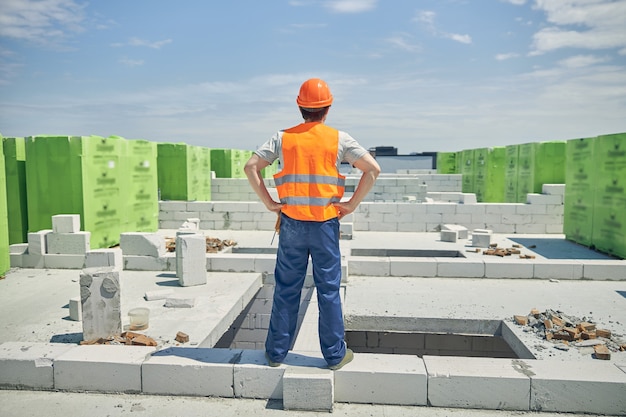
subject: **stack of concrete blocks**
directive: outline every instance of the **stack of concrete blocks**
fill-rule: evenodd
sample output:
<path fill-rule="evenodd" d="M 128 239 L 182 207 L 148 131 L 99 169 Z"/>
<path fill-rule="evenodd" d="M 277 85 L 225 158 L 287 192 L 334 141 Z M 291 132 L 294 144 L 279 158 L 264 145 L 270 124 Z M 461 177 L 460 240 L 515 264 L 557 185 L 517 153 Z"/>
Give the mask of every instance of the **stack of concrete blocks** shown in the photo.
<path fill-rule="evenodd" d="M 80 290 L 82 314 L 83 340 L 89 341 L 121 334 L 122 330 L 121 307 L 121 298 L 119 276 L 119 272 L 110 267 L 106 268 L 94 268 L 84 269 L 80 275 Z"/>
<path fill-rule="evenodd" d="M 178 233 L 176 239 L 176 272 L 180 285 L 184 287 L 189 286 L 193 286 L 206 284 L 207 280 L 206 240 L 203 234 L 183 232 Z"/>
<path fill-rule="evenodd" d="M 84 267 L 86 254 L 90 249 L 90 231 L 80 231 L 80 215 L 54 215 L 52 219 L 53 230 L 43 230 L 27 234 L 28 244 L 11 245 L 11 265 L 26 268 L 32 268 L 79 269 Z"/>
<path fill-rule="evenodd" d="M 441 241 L 448 242 L 456 242 L 460 239 L 468 239 L 468 229 L 463 226 L 458 225 L 454 224 L 444 224 L 441 228 L 440 237 Z"/>
<path fill-rule="evenodd" d="M 129 270 L 140 270 L 163 271 L 171 269 L 170 264 L 175 263 L 175 257 L 171 254 L 167 253 L 165 245 L 165 239 L 157 233 L 128 232 L 120 234 L 120 246 L 122 250 L 124 262 L 124 269 Z"/>
<path fill-rule="evenodd" d="M 491 243 L 492 231 L 485 229 L 476 229 L 472 231 L 472 246 L 480 248 L 488 248 Z"/>

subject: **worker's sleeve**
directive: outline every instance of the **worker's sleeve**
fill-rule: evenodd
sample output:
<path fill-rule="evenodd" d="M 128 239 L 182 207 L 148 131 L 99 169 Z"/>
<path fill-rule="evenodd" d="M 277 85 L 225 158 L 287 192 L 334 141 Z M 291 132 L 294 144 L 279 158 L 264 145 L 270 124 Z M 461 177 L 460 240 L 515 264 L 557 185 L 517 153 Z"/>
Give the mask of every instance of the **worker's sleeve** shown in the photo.
<path fill-rule="evenodd" d="M 264 160 L 272 164 L 275 160 L 280 158 L 282 150 L 282 131 L 279 131 L 270 139 L 262 145 L 256 150 L 255 149 L 255 154 Z"/>
<path fill-rule="evenodd" d="M 364 148 L 353 138 L 347 133 L 339 130 L 339 136 L 338 163 L 345 161 L 352 164 L 363 156 L 369 152 Z"/>

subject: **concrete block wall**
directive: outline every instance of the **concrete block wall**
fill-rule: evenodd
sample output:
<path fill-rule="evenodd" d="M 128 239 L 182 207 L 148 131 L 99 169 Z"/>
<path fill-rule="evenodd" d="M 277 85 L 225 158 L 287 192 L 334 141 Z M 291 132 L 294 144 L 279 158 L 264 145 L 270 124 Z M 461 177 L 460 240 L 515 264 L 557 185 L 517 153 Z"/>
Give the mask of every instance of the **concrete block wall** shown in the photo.
<path fill-rule="evenodd" d="M 266 365 L 263 351 L 256 350 L 169 347 L 163 349 L 135 346 L 62 346 L 45 343 L 9 342 L 0 345 L 0 384 L 3 388 L 43 389 L 199 396 L 215 396 L 231 398 L 287 398 L 289 404 L 298 407 L 296 399 L 302 399 L 301 389 L 316 387 L 315 399 L 306 410 L 323 408 L 330 410 L 334 401 L 343 402 L 493 409 L 612 415 L 626 415 L 626 398 L 623 394 L 626 386 L 626 374 L 617 364 L 606 361 L 553 361 L 526 359 L 446 357 L 438 356 L 389 355 L 356 353 L 353 361 L 338 371 L 324 370 L 324 359 L 291 352 L 282 366 L 272 368 Z"/>
<path fill-rule="evenodd" d="M 490 229 L 495 233 L 560 234 L 563 230 L 563 204 L 540 204 L 535 200 L 532 204 L 512 203 L 495 204 L 491 203 L 465 204 L 443 203 L 418 204 L 410 202 L 363 202 L 354 213 L 353 231 L 420 232 L 439 232 L 442 224 L 457 224 L 470 229 Z M 273 230 L 276 218 L 274 214 L 266 210 L 261 202 L 178 202 L 164 201 L 160 203 L 159 229 L 178 229 L 189 217 L 199 217 L 201 230 Z"/>
<path fill-rule="evenodd" d="M 424 201 L 425 192 L 460 192 L 462 184 L 461 174 L 418 174 L 407 175 L 397 174 L 381 174 L 372 190 L 364 201 L 402 201 L 404 196 L 416 196 L 418 201 Z M 258 197 L 252 190 L 247 179 L 235 178 L 214 178 L 212 182 L 211 201 L 257 201 Z M 351 193 L 356 189 L 360 176 L 349 174 L 346 178 L 346 194 Z M 270 190 L 275 189 L 274 179 L 264 179 L 266 187 Z"/>
<path fill-rule="evenodd" d="M 227 331 L 217 343 L 214 347 L 221 348 L 260 350 L 265 351 L 265 341 L 269 325 L 273 300 L 274 285 L 265 284 L 232 324 Z M 303 290 L 300 303 L 299 317 L 298 322 L 302 323 L 303 319 L 311 300 L 312 292 L 312 283 L 308 283 Z"/>
<path fill-rule="evenodd" d="M 425 355 L 476 357 L 509 358 L 516 358 L 517 356 L 501 336 L 474 336 L 458 334 L 403 333 L 368 331 L 349 331 L 346 335 L 346 340 L 348 344 L 355 352 L 364 353 L 395 354 L 414 355 L 421 357 Z"/>

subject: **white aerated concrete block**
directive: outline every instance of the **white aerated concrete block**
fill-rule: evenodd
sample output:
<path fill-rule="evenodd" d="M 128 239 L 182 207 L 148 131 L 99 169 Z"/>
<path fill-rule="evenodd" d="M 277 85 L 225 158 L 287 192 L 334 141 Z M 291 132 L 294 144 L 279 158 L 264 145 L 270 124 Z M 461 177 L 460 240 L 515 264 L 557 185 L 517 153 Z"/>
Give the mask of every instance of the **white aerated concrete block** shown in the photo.
<path fill-rule="evenodd" d="M 483 261 L 485 265 L 485 278 L 516 278 L 529 279 L 534 277 L 534 266 L 532 261 L 517 258 L 513 258 L 510 256 L 505 257 L 491 256 L 484 256 Z"/>
<path fill-rule="evenodd" d="M 626 280 L 626 260 L 617 262 L 612 260 L 605 261 L 603 260 L 585 260 L 583 268 L 583 278 L 595 280 Z"/>
<path fill-rule="evenodd" d="M 80 215 L 75 214 L 71 215 L 55 215 L 51 217 L 52 225 L 54 233 L 76 233 L 80 231 Z"/>
<path fill-rule="evenodd" d="M 563 196 L 565 193 L 565 184 L 543 184 L 542 187 L 542 192 L 543 194 L 554 195 L 559 195 Z"/>
<path fill-rule="evenodd" d="M 481 229 L 477 229 L 473 231 L 472 236 L 472 246 L 475 247 L 480 247 L 485 248 L 489 247 L 489 246 L 491 242 L 491 232 L 487 233 L 479 231 Z"/>
<path fill-rule="evenodd" d="M 99 249 L 88 251 L 85 257 L 85 268 L 102 267 L 112 267 L 117 270 L 123 270 L 123 252 L 118 248 L 110 248 L 108 249 Z"/>
<path fill-rule="evenodd" d="M 530 409 L 544 412 L 587 413 L 613 415 L 626 415 L 626 374 L 611 362 L 598 360 L 588 361 L 576 361 L 520 360 L 531 377 L 531 394 Z"/>
<path fill-rule="evenodd" d="M 54 360 L 60 355 L 76 347 L 73 345 L 54 343 L 18 342 L 6 342 L 0 345 L 0 387 L 7 388 L 30 389 L 53 389 L 54 385 L 53 364 Z"/>
<path fill-rule="evenodd" d="M 74 297 L 69 300 L 69 316 L 71 320 L 76 321 L 81 321 L 82 317 L 82 306 L 80 297 Z"/>
<path fill-rule="evenodd" d="M 283 406 L 285 410 L 327 411 L 332 411 L 334 400 L 334 376 L 332 371 L 324 369 L 301 367 L 288 367 L 285 371 L 283 377 Z"/>
<path fill-rule="evenodd" d="M 480 260 L 457 258 L 434 258 L 437 262 L 437 277 L 456 277 L 469 278 L 484 277 L 485 271 L 485 265 L 481 258 Z"/>
<path fill-rule="evenodd" d="M 423 360 L 417 356 L 409 355 L 388 355 L 360 353 L 355 355 L 353 361 L 339 370 L 335 371 L 335 398 L 336 402 L 406 405 L 427 405 L 427 375 Z"/>
<path fill-rule="evenodd" d="M 397 257 L 390 257 L 390 276 L 399 277 L 433 277 L 437 276 L 437 263 L 435 258 Z"/>
<path fill-rule="evenodd" d="M 348 269 L 351 275 L 376 276 L 390 276 L 390 259 L 387 257 L 376 257 L 372 256 L 364 257 L 353 257 L 348 258 Z"/>
<path fill-rule="evenodd" d="M 441 230 L 440 235 L 440 240 L 446 242 L 453 242 L 453 243 L 457 242 L 458 236 L 458 232 L 454 230 Z"/>
<path fill-rule="evenodd" d="M 141 368 L 147 356 L 154 351 L 155 347 L 114 345 L 80 345 L 58 356 L 54 362 L 54 389 L 80 391 L 120 392 L 136 393 L 142 391 Z"/>
<path fill-rule="evenodd" d="M 122 330 L 121 309 L 121 297 L 120 290 L 119 271 L 116 271 L 110 268 L 92 268 L 83 270 L 80 275 L 80 287 L 82 314 L 83 340 L 87 341 L 100 338 L 106 338 L 111 336 L 120 334 Z"/>
<path fill-rule="evenodd" d="M 44 265 L 45 268 L 56 269 L 83 269 L 85 260 L 85 255 L 75 254 L 47 254 L 43 255 Z"/>
<path fill-rule="evenodd" d="M 234 392 L 232 383 L 234 364 L 241 355 L 241 350 L 222 349 L 169 347 L 163 350 L 154 352 L 142 365 L 142 374 L 143 392 L 147 394 L 180 395 L 211 397 L 234 397 Z"/>
<path fill-rule="evenodd" d="M 28 233 L 27 237 L 28 241 L 28 253 L 31 255 L 39 255 L 46 254 L 47 252 L 46 236 L 52 232 L 52 230 L 46 230 L 48 229 L 36 232 Z"/>
<path fill-rule="evenodd" d="M 195 305 L 195 298 L 184 298 L 172 297 L 170 298 L 166 298 L 164 305 L 164 307 L 171 308 L 193 308 Z"/>
<path fill-rule="evenodd" d="M 86 254 L 90 248 L 90 240 L 91 232 L 79 232 L 81 231 L 73 233 L 58 233 L 54 232 L 46 235 L 47 243 L 47 254 Z"/>
<path fill-rule="evenodd" d="M 548 195 L 546 194 L 528 193 L 526 203 L 533 205 L 558 205 L 563 204 L 563 195 Z"/>
<path fill-rule="evenodd" d="M 170 261 L 175 265 L 175 258 L 162 257 L 142 256 L 124 255 L 123 258 L 123 269 L 128 270 L 151 271 L 163 271 L 174 270 L 176 267 L 170 268 Z"/>
<path fill-rule="evenodd" d="M 545 260 L 538 259 L 533 260 L 534 266 L 534 278 L 547 279 L 571 279 L 575 280 L 583 278 L 583 262 L 576 260 L 563 260 L 555 259 Z"/>
<path fill-rule="evenodd" d="M 424 356 L 423 359 L 428 371 L 428 400 L 430 405 L 438 407 L 450 407 L 486 409 L 529 410 L 530 388 L 530 379 L 523 367 L 517 364 L 518 360 L 495 358 L 470 358 L 462 357 Z"/>
<path fill-rule="evenodd" d="M 325 359 L 290 352 L 285 359 L 284 364 L 278 367 L 268 367 L 264 354 L 264 350 L 244 350 L 239 360 L 235 365 L 234 376 L 234 383 L 235 397 L 242 398 L 256 398 L 283 399 L 283 375 L 288 366 L 295 367 L 321 368 L 326 366 Z"/>
<path fill-rule="evenodd" d="M 206 284 L 207 280 L 206 259 L 206 241 L 204 237 L 200 235 L 194 234 L 192 235 L 179 235 L 176 239 L 176 274 L 179 280 L 180 285 L 185 287 Z"/>
<path fill-rule="evenodd" d="M 124 233 L 120 234 L 120 246 L 124 255 L 131 255 L 157 257 L 157 258 L 166 254 L 165 239 L 161 236 L 155 233 L 142 233 L 134 232 L 132 233 Z"/>
<path fill-rule="evenodd" d="M 443 224 L 441 228 L 443 232 L 444 230 L 451 231 L 456 231 L 457 233 L 458 239 L 467 239 L 468 237 L 468 229 L 465 227 L 460 225 L 454 224 Z"/>
<path fill-rule="evenodd" d="M 477 199 L 475 194 L 471 193 L 461 193 L 460 199 L 459 203 L 464 204 L 477 204 Z"/>
<path fill-rule="evenodd" d="M 161 290 L 147 291 L 143 297 L 147 300 L 145 301 L 150 301 L 166 299 L 172 295 L 174 290 L 168 289 L 164 290 Z"/>

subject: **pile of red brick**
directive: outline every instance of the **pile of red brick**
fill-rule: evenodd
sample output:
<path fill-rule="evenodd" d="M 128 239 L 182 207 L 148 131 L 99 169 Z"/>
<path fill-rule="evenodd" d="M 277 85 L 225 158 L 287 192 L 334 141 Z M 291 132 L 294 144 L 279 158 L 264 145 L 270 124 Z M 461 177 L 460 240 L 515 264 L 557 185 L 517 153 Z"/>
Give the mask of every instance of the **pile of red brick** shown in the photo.
<path fill-rule="evenodd" d="M 610 330 L 601 328 L 589 320 L 574 318 L 553 310 L 548 310 L 542 313 L 537 309 L 532 309 L 528 315 L 515 315 L 514 320 L 516 324 L 533 328 L 537 336 L 556 344 L 561 344 L 566 346 L 585 347 L 593 347 L 595 354 L 595 358 L 599 359 L 610 360 L 611 356 L 611 351 L 626 351 L 626 343 L 617 339 Z"/>
<path fill-rule="evenodd" d="M 237 245 L 237 242 L 229 239 L 223 240 L 216 238 L 210 237 L 206 237 L 206 253 L 217 253 L 223 250 L 227 247 L 229 247 Z M 175 252 L 176 248 L 176 238 L 166 237 L 166 250 L 169 252 Z"/>
<path fill-rule="evenodd" d="M 157 346 L 157 342 L 153 339 L 145 335 L 137 333 L 131 332 L 124 332 L 123 334 L 111 336 L 107 338 L 100 338 L 92 340 L 79 342 L 82 345 L 126 345 L 149 346 Z"/>

